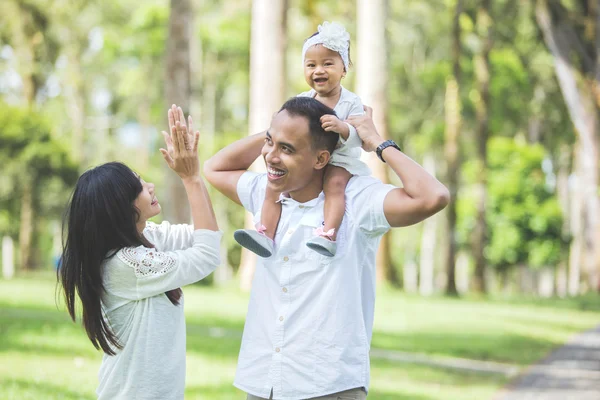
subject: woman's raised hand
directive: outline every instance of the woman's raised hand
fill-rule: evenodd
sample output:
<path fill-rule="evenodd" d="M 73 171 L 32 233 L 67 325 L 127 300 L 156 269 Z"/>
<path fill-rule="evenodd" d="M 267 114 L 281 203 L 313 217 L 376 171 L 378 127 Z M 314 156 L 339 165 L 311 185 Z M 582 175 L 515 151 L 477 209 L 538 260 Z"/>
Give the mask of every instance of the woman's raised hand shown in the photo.
<path fill-rule="evenodd" d="M 199 131 L 194 132 L 192 128 L 192 118 L 188 115 L 188 124 L 186 125 L 184 114 L 181 108 L 174 105 L 168 110 L 168 117 L 170 134 L 164 131 L 162 132 L 167 149 L 161 148 L 160 150 L 169 167 L 179 175 L 182 179 L 200 176 L 199 161 L 197 151 L 199 139 Z"/>

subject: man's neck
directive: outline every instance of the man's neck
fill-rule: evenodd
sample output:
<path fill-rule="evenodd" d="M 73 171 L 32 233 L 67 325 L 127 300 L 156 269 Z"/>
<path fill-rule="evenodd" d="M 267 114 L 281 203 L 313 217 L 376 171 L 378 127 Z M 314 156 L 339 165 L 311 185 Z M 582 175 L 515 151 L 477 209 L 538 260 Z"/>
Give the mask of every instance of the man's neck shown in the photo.
<path fill-rule="evenodd" d="M 290 197 L 294 200 L 300 203 L 305 203 L 318 197 L 323 189 L 323 176 L 321 175 L 317 178 L 312 180 L 308 185 L 301 189 L 293 192 L 289 192 Z"/>

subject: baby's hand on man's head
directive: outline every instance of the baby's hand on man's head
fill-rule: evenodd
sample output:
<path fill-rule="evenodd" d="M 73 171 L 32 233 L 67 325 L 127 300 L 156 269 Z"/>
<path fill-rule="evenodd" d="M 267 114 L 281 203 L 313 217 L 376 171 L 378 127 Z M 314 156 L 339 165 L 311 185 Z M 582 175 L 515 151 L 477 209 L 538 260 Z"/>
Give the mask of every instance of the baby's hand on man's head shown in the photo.
<path fill-rule="evenodd" d="M 349 132 L 348 126 L 344 122 L 340 120 L 334 115 L 327 114 L 321 117 L 320 121 L 324 130 L 328 132 L 335 132 L 341 135 L 345 140 L 348 138 Z"/>

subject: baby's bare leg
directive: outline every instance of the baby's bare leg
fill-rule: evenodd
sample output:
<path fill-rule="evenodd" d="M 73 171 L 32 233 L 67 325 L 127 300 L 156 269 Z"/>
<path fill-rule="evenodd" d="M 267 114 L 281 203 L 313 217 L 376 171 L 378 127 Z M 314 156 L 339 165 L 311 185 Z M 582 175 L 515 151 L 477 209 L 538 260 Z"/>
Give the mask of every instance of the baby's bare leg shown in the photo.
<path fill-rule="evenodd" d="M 343 168 L 331 165 L 328 165 L 325 172 L 324 181 L 325 204 L 324 205 L 324 220 L 325 224 L 324 229 L 325 232 L 333 228 L 335 232 L 331 240 L 335 240 L 343 219 L 345 208 L 345 190 L 348 182 L 352 176 L 348 171 Z"/>
<path fill-rule="evenodd" d="M 265 234 L 269 238 L 274 240 L 275 235 L 281 214 L 282 205 L 278 202 L 280 193 L 274 191 L 267 186 L 265 195 L 265 199 L 263 205 L 261 215 L 261 224 L 266 227 Z"/>

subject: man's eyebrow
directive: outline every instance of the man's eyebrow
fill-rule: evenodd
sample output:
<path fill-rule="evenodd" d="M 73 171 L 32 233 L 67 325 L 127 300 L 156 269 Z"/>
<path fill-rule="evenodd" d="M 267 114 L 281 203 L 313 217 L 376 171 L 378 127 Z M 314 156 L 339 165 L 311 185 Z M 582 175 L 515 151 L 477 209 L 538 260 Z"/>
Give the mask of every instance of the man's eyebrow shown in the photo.
<path fill-rule="evenodd" d="M 289 148 L 293 151 L 295 151 L 296 150 L 294 146 L 292 144 L 285 142 L 279 142 L 279 144 L 285 146 Z"/>
<path fill-rule="evenodd" d="M 291 144 L 286 142 L 280 142 L 277 144 L 285 146 L 289 148 L 293 151 L 296 151 L 296 147 Z M 271 135 L 267 130 L 266 133 L 266 137 L 270 140 L 272 141 L 272 137 Z"/>

